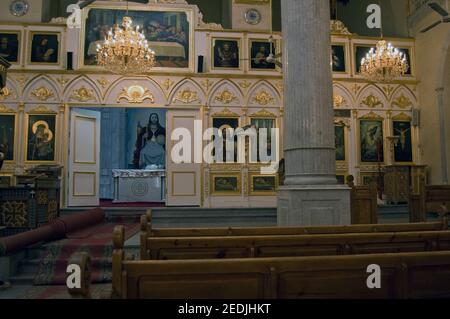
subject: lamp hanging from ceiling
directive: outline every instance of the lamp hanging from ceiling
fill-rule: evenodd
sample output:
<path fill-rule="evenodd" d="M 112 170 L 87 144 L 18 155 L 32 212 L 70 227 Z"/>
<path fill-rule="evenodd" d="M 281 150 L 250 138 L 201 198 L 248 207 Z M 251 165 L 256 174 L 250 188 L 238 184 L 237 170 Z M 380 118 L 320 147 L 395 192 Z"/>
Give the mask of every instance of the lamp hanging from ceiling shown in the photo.
<path fill-rule="evenodd" d="M 132 28 L 132 20 L 128 13 L 128 2 L 125 16 L 123 18 L 122 27 L 116 24 L 108 33 L 104 40 L 103 44 L 97 44 L 97 64 L 114 73 L 123 75 L 130 74 L 140 74 L 148 72 L 155 66 L 156 62 L 155 57 L 155 53 L 150 47 L 143 33 L 139 32 L 139 26 Z"/>

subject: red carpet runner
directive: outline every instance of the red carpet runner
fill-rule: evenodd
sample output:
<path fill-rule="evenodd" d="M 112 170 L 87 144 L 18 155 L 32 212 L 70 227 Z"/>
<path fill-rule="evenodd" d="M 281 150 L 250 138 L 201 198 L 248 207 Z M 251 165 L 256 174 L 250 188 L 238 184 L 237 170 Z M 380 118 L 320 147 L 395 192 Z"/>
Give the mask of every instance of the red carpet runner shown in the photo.
<path fill-rule="evenodd" d="M 112 237 L 114 226 L 122 223 L 125 227 L 125 238 L 128 239 L 134 235 L 139 231 L 139 224 L 137 222 L 113 223 L 107 223 L 96 225 L 68 234 L 66 239 L 47 244 L 43 257 L 34 280 L 34 285 L 66 285 L 66 272 L 67 262 L 71 255 L 77 252 L 87 252 L 91 257 L 91 263 L 92 283 L 101 283 L 110 282 L 112 277 L 111 270 L 112 265 L 111 260 L 113 248 L 112 243 Z"/>

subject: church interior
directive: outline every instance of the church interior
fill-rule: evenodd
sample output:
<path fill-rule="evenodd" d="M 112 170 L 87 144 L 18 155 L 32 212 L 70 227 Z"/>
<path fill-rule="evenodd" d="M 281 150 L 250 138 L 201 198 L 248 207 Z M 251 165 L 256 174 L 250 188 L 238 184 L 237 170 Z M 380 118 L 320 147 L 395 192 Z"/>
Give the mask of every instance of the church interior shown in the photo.
<path fill-rule="evenodd" d="M 450 0 L 3 0 L 0 12 L 0 299 L 429 299 L 450 297 L 450 80 Z"/>

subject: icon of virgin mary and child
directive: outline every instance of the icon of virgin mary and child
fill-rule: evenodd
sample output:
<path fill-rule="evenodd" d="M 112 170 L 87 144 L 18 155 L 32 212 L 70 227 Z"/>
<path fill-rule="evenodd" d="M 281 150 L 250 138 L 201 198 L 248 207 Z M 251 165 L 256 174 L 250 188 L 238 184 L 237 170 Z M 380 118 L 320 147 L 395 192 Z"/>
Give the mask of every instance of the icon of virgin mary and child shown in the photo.
<path fill-rule="evenodd" d="M 149 118 L 148 125 L 145 127 L 141 127 L 140 122 L 138 122 L 137 133 L 136 149 L 134 153 L 134 164 L 136 169 L 160 169 L 165 167 L 165 156 L 166 152 L 165 147 L 165 142 L 166 132 L 165 128 L 160 125 L 158 114 L 152 113 Z"/>

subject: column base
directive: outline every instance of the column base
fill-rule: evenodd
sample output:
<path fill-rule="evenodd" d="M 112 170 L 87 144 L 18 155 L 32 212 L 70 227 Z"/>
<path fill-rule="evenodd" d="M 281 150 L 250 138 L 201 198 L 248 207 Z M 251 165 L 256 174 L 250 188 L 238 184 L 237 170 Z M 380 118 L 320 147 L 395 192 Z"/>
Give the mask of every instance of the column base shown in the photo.
<path fill-rule="evenodd" d="M 278 192 L 278 226 L 282 227 L 297 226 L 345 225 L 351 225 L 350 196 L 350 188 L 344 185 L 290 185 L 281 187 Z"/>

